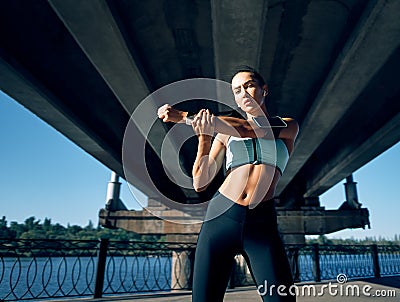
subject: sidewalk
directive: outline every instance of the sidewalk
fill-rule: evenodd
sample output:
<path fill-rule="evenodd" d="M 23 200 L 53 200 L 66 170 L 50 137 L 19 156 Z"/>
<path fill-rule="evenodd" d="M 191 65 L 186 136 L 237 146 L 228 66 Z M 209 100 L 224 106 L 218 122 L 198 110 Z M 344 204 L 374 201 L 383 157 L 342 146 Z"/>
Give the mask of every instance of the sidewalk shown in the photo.
<path fill-rule="evenodd" d="M 400 301 L 400 276 L 395 276 L 391 277 L 373 278 L 354 281 L 350 281 L 341 285 L 336 282 L 306 283 L 297 283 L 296 285 L 299 289 L 299 294 L 297 298 L 297 302 L 349 302 L 353 301 L 360 302 L 369 302 L 373 301 L 386 302 L 395 302 Z M 113 301 L 126 302 L 130 301 L 159 302 L 191 302 L 191 296 L 189 291 L 173 294 L 172 293 L 155 295 L 153 294 L 138 296 L 113 297 L 98 299 L 92 299 L 89 301 Z M 243 287 L 231 290 L 228 290 L 225 296 L 224 302 L 247 302 L 262 301 L 254 287 Z M 312 293 L 312 287 L 315 287 L 315 297 Z M 331 295 L 329 291 L 329 285 L 331 285 Z M 358 287 L 359 292 L 359 296 L 356 295 Z"/>

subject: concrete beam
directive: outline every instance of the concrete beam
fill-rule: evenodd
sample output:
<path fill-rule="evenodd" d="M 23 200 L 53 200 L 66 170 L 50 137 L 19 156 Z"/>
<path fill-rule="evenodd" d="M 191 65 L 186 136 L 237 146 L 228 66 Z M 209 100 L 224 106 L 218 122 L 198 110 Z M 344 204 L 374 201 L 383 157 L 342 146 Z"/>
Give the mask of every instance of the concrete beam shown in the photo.
<path fill-rule="evenodd" d="M 258 68 L 260 62 L 260 58 L 265 24 L 268 7 L 268 1 L 262 0 L 241 1 L 235 0 L 213 0 L 211 3 L 211 11 L 213 26 L 214 57 L 216 76 L 219 79 L 229 82 L 235 66 L 242 64 L 249 65 Z"/>
<path fill-rule="evenodd" d="M 172 234 L 181 235 L 179 234 L 196 235 L 200 232 L 201 223 L 190 223 L 192 218 L 183 215 L 177 211 L 169 211 L 170 213 L 163 214 L 171 220 L 161 219 L 146 210 L 140 211 L 108 211 L 104 209 L 100 209 L 99 214 L 99 222 L 102 226 L 112 228 L 119 228 L 141 234 L 157 234 L 161 235 Z M 182 221 L 182 223 L 171 222 L 173 221 Z"/>
<path fill-rule="evenodd" d="M 318 95 L 301 126 L 300 133 L 291 159 L 277 187 L 277 194 L 281 193 L 307 161 L 341 119 L 380 68 L 400 45 L 400 20 L 397 13 L 400 9 L 400 1 L 371 1 L 368 5 L 356 28 L 339 56 Z"/>
<path fill-rule="evenodd" d="M 282 24 L 287 27 L 290 19 L 298 19 L 297 23 L 293 24 L 289 36 L 287 33 L 289 29 L 282 33 L 292 38 L 280 40 L 283 45 L 278 51 L 282 51 L 282 55 L 278 53 L 276 59 L 281 62 L 280 69 L 274 71 L 271 76 L 280 93 L 274 97 L 277 99 L 277 114 L 286 114 L 300 119 L 304 114 L 304 104 L 309 104 L 309 99 L 312 94 L 314 89 L 320 85 L 321 79 L 326 78 L 326 73 L 333 62 L 337 53 L 336 49 L 339 45 L 348 24 L 352 9 L 358 0 L 347 0 L 345 1 L 293 1 L 285 7 L 285 14 L 292 14 L 286 17 L 286 23 Z M 275 94 L 274 87 L 272 87 L 271 96 Z M 301 14 L 304 9 L 304 15 Z M 302 7 L 306 4 L 306 8 Z M 290 44 L 293 48 L 289 48 Z"/>
<path fill-rule="evenodd" d="M 136 107 L 150 92 L 147 84 L 137 65 L 132 57 L 123 37 L 107 5 L 106 1 L 101 0 L 97 1 L 86 1 L 78 3 L 73 0 L 48 0 L 48 2 L 96 69 L 113 92 L 121 104 L 130 115 Z"/>
<path fill-rule="evenodd" d="M 318 196 L 361 167 L 365 164 L 372 160 L 395 144 L 400 141 L 400 131 L 397 130 L 400 128 L 400 112 L 393 119 L 389 121 L 375 133 L 370 138 L 357 148 L 347 149 L 343 149 L 327 162 L 323 167 L 319 167 L 320 172 L 313 178 L 307 180 L 307 189 L 303 197 Z"/>
<path fill-rule="evenodd" d="M 349 210 L 327 210 L 323 207 L 304 207 L 300 210 L 289 210 L 277 207 L 278 223 L 281 233 L 285 234 L 318 235 L 327 234 L 349 228 L 364 228 L 370 225 L 368 209 L 364 208 Z"/>
<path fill-rule="evenodd" d="M 179 150 L 172 136 L 166 136 L 168 128 L 156 117 L 157 109 L 160 104 L 152 98 L 147 98 L 150 93 L 146 77 L 139 69 L 126 44 L 123 36 L 119 29 L 105 0 L 93 1 L 85 1 L 78 4 L 73 0 L 48 0 L 51 6 L 96 69 L 124 108 L 131 115 L 140 104 L 141 112 L 133 117 L 133 122 L 159 157 L 161 159 L 161 151 L 165 136 L 169 147 L 168 155 L 173 158 L 178 158 Z M 181 174 L 181 169 L 179 165 L 170 165 L 170 176 Z M 135 172 L 129 173 L 130 177 L 139 178 L 143 175 L 134 176 Z M 186 194 L 197 196 L 198 195 L 189 190 Z M 149 133 L 145 132 L 149 128 L 153 130 Z M 144 147 L 143 144 L 137 147 Z"/>
<path fill-rule="evenodd" d="M 124 39 L 105 1 L 101 0 L 97 1 L 86 1 L 78 4 L 73 0 L 48 0 L 54 10 L 87 57 L 102 77 L 128 114 L 131 115 L 135 109 L 150 93 L 150 91 L 143 75 L 140 71 L 126 44 Z M 156 126 L 158 137 L 165 137 L 166 130 L 160 121 L 156 120 Z M 156 152 L 160 153 L 159 139 L 154 138 L 149 141 Z M 157 104 L 152 103 L 148 105 L 148 113 L 152 116 L 156 115 Z"/>
<path fill-rule="evenodd" d="M 277 207 L 277 215 L 280 232 L 284 235 L 316 235 L 329 233 L 348 228 L 364 228 L 367 224 L 369 227 L 369 214 L 368 210 L 364 208 L 352 210 L 326 210 L 322 207 L 305 207 L 300 210 L 288 210 Z M 99 220 L 100 224 L 106 227 L 113 227 L 120 228 L 142 234 L 159 234 L 163 235 L 170 234 L 177 234 L 197 235 L 201 227 L 201 223 L 191 223 L 192 219 L 178 213 L 180 211 L 171 211 L 169 218 L 175 220 L 176 222 L 172 222 L 165 219 L 158 218 L 148 211 L 120 211 L 110 212 L 102 208 L 99 213 Z M 164 217 L 168 217 L 168 213 L 164 213 Z M 178 221 L 182 223 L 175 223 Z"/>

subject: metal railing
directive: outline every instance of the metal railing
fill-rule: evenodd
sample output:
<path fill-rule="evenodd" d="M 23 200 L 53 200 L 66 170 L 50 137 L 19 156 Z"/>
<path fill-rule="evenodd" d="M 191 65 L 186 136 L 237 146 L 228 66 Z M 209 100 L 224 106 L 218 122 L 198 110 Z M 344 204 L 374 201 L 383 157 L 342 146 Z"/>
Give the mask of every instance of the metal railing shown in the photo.
<path fill-rule="evenodd" d="M 100 241 L 52 240 L 0 240 L 0 301 L 92 296 L 97 298 L 105 295 L 126 294 L 136 294 L 150 292 L 191 289 L 192 273 L 195 245 L 187 243 L 112 241 L 104 239 Z M 400 274 L 400 246 L 379 245 L 286 245 L 286 250 L 292 269 L 295 282 L 306 281 L 317 281 L 335 279 L 340 274 L 345 274 L 348 278 L 375 277 Z M 234 262 L 229 288 L 254 284 L 244 259 L 241 255 L 237 255 Z"/>
<path fill-rule="evenodd" d="M 98 241 L 41 240 L 0 240 L 0 300 L 17 300 L 46 298 L 55 297 L 68 297 L 88 295 L 93 294 L 93 286 L 95 278 L 97 253 L 99 244 Z"/>

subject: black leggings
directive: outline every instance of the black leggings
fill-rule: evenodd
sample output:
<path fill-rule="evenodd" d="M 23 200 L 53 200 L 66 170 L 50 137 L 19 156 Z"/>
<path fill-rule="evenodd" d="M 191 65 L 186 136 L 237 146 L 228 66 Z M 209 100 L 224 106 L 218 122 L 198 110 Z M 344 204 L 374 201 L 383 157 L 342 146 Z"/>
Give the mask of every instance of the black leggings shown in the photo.
<path fill-rule="evenodd" d="M 195 257 L 192 298 L 192 302 L 222 302 L 228 283 L 235 255 L 239 253 L 244 257 L 263 301 L 296 301 L 295 297 L 288 292 L 289 287 L 293 284 L 292 276 L 289 264 L 277 226 L 277 220 L 275 208 L 272 201 L 263 202 L 253 209 L 235 203 L 218 192 L 210 202 L 206 214 L 198 239 Z M 286 290 L 281 289 L 280 293 L 285 292 L 286 296 L 277 293 L 278 285 L 284 285 Z M 262 296 L 266 287 L 268 292 Z"/>

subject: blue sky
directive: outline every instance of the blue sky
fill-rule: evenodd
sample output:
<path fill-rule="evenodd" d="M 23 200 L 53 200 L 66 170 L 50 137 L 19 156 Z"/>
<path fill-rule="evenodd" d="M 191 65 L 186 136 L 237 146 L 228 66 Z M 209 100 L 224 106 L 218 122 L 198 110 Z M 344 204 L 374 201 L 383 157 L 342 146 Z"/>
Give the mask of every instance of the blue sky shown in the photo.
<path fill-rule="evenodd" d="M 90 219 L 96 226 L 98 219 L 98 212 L 105 204 L 107 184 L 111 174 L 110 170 L 22 106 L 0 91 L 0 163 L 2 170 L 0 174 L 0 216 L 6 216 L 8 222 L 15 221 L 22 222 L 32 215 L 38 219 L 51 218 L 53 223 L 87 225 Z M 400 143 L 396 145 L 354 173 L 354 179 L 357 183 L 359 201 L 370 210 L 371 229 L 345 230 L 327 235 L 331 238 L 362 238 L 369 236 L 393 238 L 395 234 L 400 234 L 398 219 L 400 211 L 400 187 L 397 174 L 400 161 Z M 341 182 L 320 197 L 321 205 L 329 209 L 337 209 L 345 199 L 343 182 Z M 122 184 L 121 198 L 130 210 L 140 208 L 125 182 L 121 180 Z"/>

